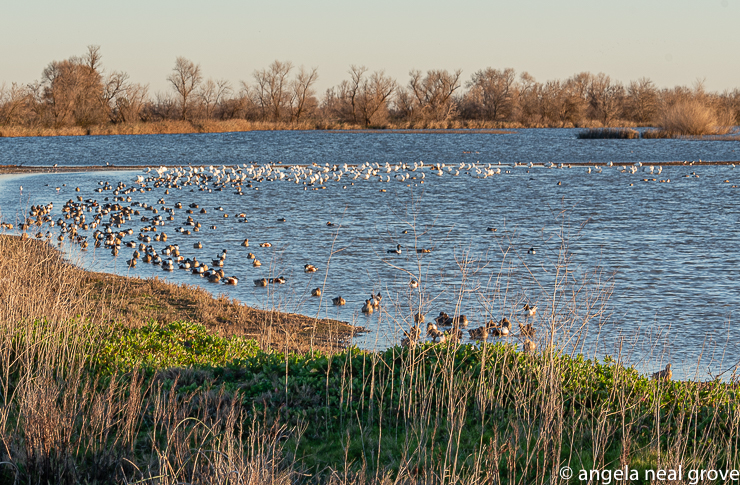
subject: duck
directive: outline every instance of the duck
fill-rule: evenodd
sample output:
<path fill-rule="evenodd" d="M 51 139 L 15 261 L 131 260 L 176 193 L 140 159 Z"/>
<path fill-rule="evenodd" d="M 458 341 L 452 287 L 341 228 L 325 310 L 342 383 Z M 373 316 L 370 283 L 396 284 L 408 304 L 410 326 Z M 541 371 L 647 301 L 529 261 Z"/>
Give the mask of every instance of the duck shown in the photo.
<path fill-rule="evenodd" d="M 418 288 L 419 286 L 419 284 L 417 280 L 411 280 L 409 284 L 410 287 L 413 288 Z"/>
<path fill-rule="evenodd" d="M 333 305 L 337 306 L 341 306 L 346 304 L 346 301 L 343 297 L 339 296 L 332 299 L 332 301 Z"/>
<path fill-rule="evenodd" d="M 522 335 L 529 338 L 534 338 L 536 333 L 535 327 L 531 324 L 520 325 L 520 331 L 521 335 Z"/>
<path fill-rule="evenodd" d="M 311 291 L 311 296 L 318 297 L 322 295 L 322 292 L 320 287 L 317 287 Z"/>
<path fill-rule="evenodd" d="M 487 323 L 487 326 L 493 336 L 496 337 L 508 336 L 511 331 L 511 322 L 504 316 L 500 322 L 496 322 L 492 320 Z"/>
<path fill-rule="evenodd" d="M 224 284 L 236 286 L 238 283 L 238 278 L 234 277 L 236 276 L 230 276 L 232 277 L 225 278 Z"/>
<path fill-rule="evenodd" d="M 444 332 L 440 331 L 437 326 L 433 323 L 429 323 L 427 326 L 427 336 L 431 337 L 433 341 L 437 342 L 438 341 L 441 343 L 445 341 L 445 336 Z"/>
<path fill-rule="evenodd" d="M 271 247 L 272 247 L 271 243 L 267 242 L 263 243 L 260 243 L 259 246 L 264 248 Z"/>
<path fill-rule="evenodd" d="M 286 218 L 283 217 L 276 220 L 279 222 L 285 222 L 287 221 Z"/>
<path fill-rule="evenodd" d="M 467 327 L 468 325 L 468 320 L 466 316 L 467 315 L 458 315 L 460 316 L 453 317 L 451 320 L 451 324 L 455 326 L 456 327 L 460 326 L 463 327 Z"/>
<path fill-rule="evenodd" d="M 201 249 L 203 246 L 201 242 L 197 242 L 193 244 L 193 247 L 196 249 Z"/>
<path fill-rule="evenodd" d="M 135 258 L 127 261 L 127 263 L 130 268 L 134 268 L 136 265 L 137 264 L 137 260 Z"/>
<path fill-rule="evenodd" d="M 537 310 L 537 306 L 531 307 L 527 304 L 525 303 L 523 308 L 525 317 L 534 317 L 536 314 Z"/>
<path fill-rule="evenodd" d="M 426 254 L 427 253 L 431 253 L 431 249 L 425 248 L 417 248 L 416 251 L 418 253 Z"/>
<path fill-rule="evenodd" d="M 373 313 L 374 311 L 373 305 L 371 304 L 371 300 L 365 300 L 364 304 L 361 310 L 363 314 L 364 313 L 369 315 Z"/>
<path fill-rule="evenodd" d="M 268 284 L 268 280 L 265 278 L 261 278 L 263 279 L 257 279 L 253 280 L 255 286 L 260 287 L 266 287 Z"/>
<path fill-rule="evenodd" d="M 477 340 L 481 340 L 485 341 L 488 337 L 488 328 L 485 324 L 484 326 L 478 328 L 467 330 L 471 338 Z"/>
<path fill-rule="evenodd" d="M 523 343 L 523 348 L 524 352 L 529 353 L 533 353 L 536 349 L 536 343 L 529 339 L 525 339 Z"/>
<path fill-rule="evenodd" d="M 536 251 L 534 247 L 530 247 L 527 252 L 527 254 L 536 254 Z"/>
<path fill-rule="evenodd" d="M 414 322 L 418 324 L 419 323 L 424 323 L 425 319 L 425 315 L 420 313 L 416 313 L 415 315 L 414 313 Z"/>
<path fill-rule="evenodd" d="M 214 273 L 208 276 L 208 278 L 209 282 L 214 283 L 218 283 L 221 279 L 222 278 L 220 274 L 216 273 Z"/>
<path fill-rule="evenodd" d="M 378 295 L 374 295 L 372 292 L 371 295 L 370 301 L 373 307 L 377 309 L 379 307 L 382 300 L 382 296 L 379 291 Z"/>
<path fill-rule="evenodd" d="M 254 254 L 250 252 L 249 254 L 248 252 L 247 258 L 250 259 L 255 259 L 255 255 Z"/>
<path fill-rule="evenodd" d="M 241 243 L 241 246 L 245 247 L 249 247 L 249 241 L 250 240 L 246 239 Z"/>
<path fill-rule="evenodd" d="M 403 331 L 404 335 L 409 339 L 414 342 L 418 341 L 421 336 L 421 330 L 419 326 L 418 325 L 414 325 L 408 330 L 410 331 Z"/>
<path fill-rule="evenodd" d="M 445 312 L 441 311 L 438 317 L 435 318 L 435 321 L 436 325 L 445 326 L 447 326 L 452 324 L 452 320 Z"/>
<path fill-rule="evenodd" d="M 259 261 L 260 260 L 254 259 L 252 264 L 254 268 L 255 267 L 259 267 L 263 264 Z"/>
<path fill-rule="evenodd" d="M 318 269 L 314 266 L 310 264 L 305 264 L 304 267 L 304 272 L 306 273 L 310 273 L 318 271 L 316 270 Z"/>
<path fill-rule="evenodd" d="M 402 254 L 402 246 L 399 244 L 398 244 L 395 250 L 391 249 L 387 250 L 387 253 L 390 254 Z"/>
<path fill-rule="evenodd" d="M 278 284 L 282 284 L 286 283 L 286 279 L 284 277 L 280 276 L 277 276 L 279 277 L 269 279 L 269 283 Z"/>
<path fill-rule="evenodd" d="M 665 368 L 664 370 L 659 371 L 652 374 L 652 379 L 657 380 L 671 380 L 672 378 L 672 374 L 671 365 L 672 364 L 668 363 Z"/>

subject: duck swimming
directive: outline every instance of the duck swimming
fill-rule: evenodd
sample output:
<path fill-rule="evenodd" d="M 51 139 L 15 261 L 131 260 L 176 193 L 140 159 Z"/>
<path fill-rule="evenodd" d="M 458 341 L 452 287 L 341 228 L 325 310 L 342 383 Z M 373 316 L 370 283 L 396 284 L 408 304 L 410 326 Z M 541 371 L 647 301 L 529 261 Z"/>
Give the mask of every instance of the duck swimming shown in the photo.
<path fill-rule="evenodd" d="M 398 244 L 395 250 L 389 249 L 391 250 L 387 250 L 387 253 L 390 254 L 402 254 L 402 246 L 399 244 Z"/>
<path fill-rule="evenodd" d="M 268 284 L 268 280 L 264 278 L 260 279 L 257 279 L 253 280 L 256 287 L 266 287 Z"/>
<path fill-rule="evenodd" d="M 488 329 L 485 325 L 478 328 L 467 330 L 471 338 L 477 340 L 486 340 L 488 337 Z"/>
<path fill-rule="evenodd" d="M 536 314 L 537 310 L 537 306 L 531 307 L 530 308 L 529 304 L 524 304 L 523 311 L 524 309 L 524 316 L 527 317 L 534 317 Z"/>
<path fill-rule="evenodd" d="M 337 306 L 341 306 L 346 304 L 346 300 L 340 296 L 333 298 L 332 301 L 333 305 Z"/>
<path fill-rule="evenodd" d="M 317 287 L 311 291 L 311 296 L 317 297 L 321 296 L 322 293 L 321 288 Z"/>

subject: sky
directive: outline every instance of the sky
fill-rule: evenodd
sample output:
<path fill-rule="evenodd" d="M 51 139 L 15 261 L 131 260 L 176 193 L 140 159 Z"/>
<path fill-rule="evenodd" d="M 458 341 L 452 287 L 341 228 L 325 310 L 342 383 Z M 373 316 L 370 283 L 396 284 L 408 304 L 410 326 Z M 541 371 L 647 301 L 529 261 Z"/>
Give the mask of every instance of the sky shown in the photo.
<path fill-rule="evenodd" d="M 150 95 L 171 89 L 166 80 L 178 55 L 200 64 L 205 78 L 227 79 L 236 87 L 242 81 L 253 83 L 253 71 L 267 67 L 273 60 L 290 61 L 296 66 L 317 67 L 319 75 L 316 88 L 318 94 L 348 78 L 347 71 L 352 64 L 385 71 L 401 85 L 407 85 L 410 69 L 463 69 L 462 79 L 467 81 L 475 71 L 486 68 L 514 68 L 518 74 L 527 71 L 539 81 L 566 78 L 580 71 L 603 72 L 624 83 L 643 77 L 651 78 L 658 87 L 690 86 L 700 79 L 710 91 L 740 88 L 740 0 L 623 0 L 616 2 L 588 0 L 525 0 L 511 1 L 477 0 L 439 1 L 376 0 L 363 2 L 325 0 L 303 1 L 258 0 L 213 0 L 209 2 L 159 0 L 115 2 L 104 0 L 4 1 L 0 5 L 0 86 L 13 82 L 28 83 L 40 79 L 43 68 L 50 62 L 84 54 L 88 44 L 100 45 L 104 69 L 126 71 L 132 81 L 149 85 Z"/>

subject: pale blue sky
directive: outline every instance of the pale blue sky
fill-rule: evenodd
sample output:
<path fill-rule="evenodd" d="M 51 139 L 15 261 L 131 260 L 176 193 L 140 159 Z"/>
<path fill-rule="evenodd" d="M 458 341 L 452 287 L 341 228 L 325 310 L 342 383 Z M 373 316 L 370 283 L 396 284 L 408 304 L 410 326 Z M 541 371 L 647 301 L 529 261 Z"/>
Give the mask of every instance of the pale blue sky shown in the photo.
<path fill-rule="evenodd" d="M 301 1 L 248 1 L 136 0 L 114 2 L 97 0 L 17 1 L 4 0 L 0 6 L 0 83 L 29 82 L 40 78 L 41 70 L 51 61 L 85 53 L 87 44 L 100 44 L 106 69 L 127 71 L 133 81 L 150 85 L 150 94 L 168 89 L 166 79 L 178 55 L 200 63 L 206 77 L 253 82 L 252 73 L 277 59 L 319 68 L 318 93 L 346 78 L 349 64 L 365 65 L 372 70 L 383 68 L 405 86 L 409 69 L 463 68 L 463 79 L 468 80 L 473 72 L 484 67 L 512 67 L 519 73 L 526 70 L 538 80 L 563 79 L 579 71 L 603 72 L 622 82 L 648 76 L 659 86 L 690 85 L 698 78 L 705 78 L 708 90 L 740 89 L 740 0 L 624 0 L 613 2 L 586 0 L 455 1 L 376 0 L 363 3 L 331 0 Z"/>

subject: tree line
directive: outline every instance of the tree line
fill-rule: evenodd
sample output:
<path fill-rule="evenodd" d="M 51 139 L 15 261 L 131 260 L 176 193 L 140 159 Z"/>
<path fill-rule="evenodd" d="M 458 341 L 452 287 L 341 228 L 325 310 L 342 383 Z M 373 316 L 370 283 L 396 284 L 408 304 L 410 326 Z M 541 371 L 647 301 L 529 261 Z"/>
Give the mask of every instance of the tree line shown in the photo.
<path fill-rule="evenodd" d="M 336 125 L 375 128 L 399 126 L 438 126 L 455 122 L 499 127 L 574 127 L 655 125 L 677 106 L 690 103 L 711 111 L 718 124 L 737 125 L 740 121 L 740 90 L 708 93 L 700 81 L 689 87 L 659 88 L 647 77 L 624 84 L 603 73 L 578 73 L 564 80 L 538 81 L 526 72 L 517 74 L 514 69 L 489 67 L 476 71 L 465 81 L 461 70 L 411 70 L 404 85 L 381 70 L 371 71 L 363 66 L 350 66 L 347 78 L 319 95 L 314 88 L 319 75 L 317 68 L 296 67 L 290 62 L 275 61 L 267 67 L 253 71 L 251 80 L 234 85 L 223 79 L 206 79 L 200 65 L 183 57 L 178 57 L 167 79 L 171 90 L 151 95 L 148 86 L 131 81 L 127 72 L 105 70 L 99 46 L 89 46 L 84 55 L 50 63 L 43 69 L 40 80 L 27 85 L 14 83 L 0 87 L 0 125 L 57 127 L 181 120 L 243 120 L 280 123 L 320 122 L 322 126 Z"/>

